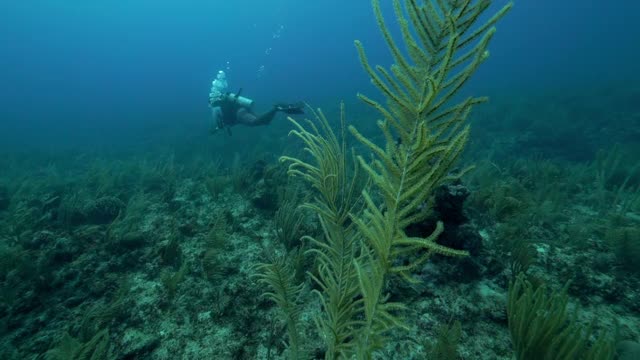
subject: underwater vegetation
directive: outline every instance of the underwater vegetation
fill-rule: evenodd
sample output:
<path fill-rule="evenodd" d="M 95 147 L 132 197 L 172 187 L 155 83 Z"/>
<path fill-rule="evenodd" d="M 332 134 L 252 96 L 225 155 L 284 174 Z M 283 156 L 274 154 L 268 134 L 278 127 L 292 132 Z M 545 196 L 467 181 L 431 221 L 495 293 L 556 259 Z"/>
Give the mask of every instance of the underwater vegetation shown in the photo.
<path fill-rule="evenodd" d="M 595 97 L 605 107 L 616 100 L 587 94 L 582 98 L 531 98 L 528 103 L 488 102 L 486 97 L 463 97 L 460 91 L 485 60 L 496 26 L 512 5 L 487 15 L 490 1 L 393 1 L 401 38 L 394 39 L 377 0 L 372 1 L 375 17 L 395 63 L 389 68 L 371 65 L 361 42 L 355 44 L 363 68 L 382 95 L 384 103 L 362 94 L 359 99 L 382 119 L 349 118 L 350 104 L 328 112 L 308 106 L 308 120 L 291 119 L 291 138 L 303 147 L 287 147 L 286 155 L 272 153 L 273 143 L 257 143 L 254 153 L 220 158 L 188 145 L 189 151 L 49 155 L 10 153 L 0 159 L 0 359 L 633 359 L 640 352 L 640 162 L 632 131 L 606 144 L 598 127 L 580 129 L 575 148 L 591 150 L 585 153 L 557 147 L 576 126 L 567 109 L 552 129 L 533 120 L 560 107 L 593 109 Z M 637 113 L 630 105 L 617 115 L 637 122 Z M 607 134 L 625 132 L 610 125 Z"/>
<path fill-rule="evenodd" d="M 307 252 L 319 260 L 318 275 L 312 277 L 320 288 L 314 291 L 320 299 L 323 314 L 316 320 L 326 344 L 325 358 L 372 358 L 375 352 L 384 347 L 389 331 L 407 326 L 397 314 L 406 308 L 402 302 L 389 300 L 388 288 L 392 278 L 399 277 L 408 282 L 416 282 L 411 274 L 434 254 L 461 257 L 469 255 L 467 251 L 442 246 L 435 241 L 445 228 L 439 220 L 431 233 L 423 237 L 406 235 L 404 228 L 426 220 L 435 188 L 460 178 L 468 169 L 453 173 L 453 165 L 460 156 L 468 139 L 469 129 L 464 122 L 472 107 L 485 99 L 470 98 L 453 105 L 451 100 L 483 61 L 488 57 L 487 46 L 495 30 L 492 26 L 510 9 L 510 3 L 475 31 L 469 30 L 489 3 L 427 3 L 421 7 L 410 1 L 404 2 L 408 18 L 404 19 L 400 2 L 395 2 L 397 16 L 402 27 L 403 41 L 409 50 L 410 61 L 401 53 L 386 26 L 378 2 L 374 0 L 373 5 L 378 24 L 396 61 L 390 72 L 381 67 L 371 68 L 360 41 L 356 43 L 363 67 L 387 99 L 387 107 L 361 94 L 360 99 L 380 112 L 384 119 L 378 123 L 385 140 L 384 146 L 377 145 L 351 125 L 348 130 L 376 156 L 371 163 L 360 155 L 349 170 L 343 132 L 340 142 L 321 112 L 315 116 L 322 130 L 311 122 L 307 124 L 310 130 L 292 120 L 297 129 L 291 132 L 302 139 L 313 158 L 311 164 L 298 158 L 282 157 L 283 161 L 291 162 L 288 173 L 303 177 L 321 195 L 307 206 L 317 212 L 324 231 L 324 239 L 309 238 L 314 247 Z M 372 185 L 362 187 L 358 177 L 359 171 L 364 171 Z M 271 287 L 286 287 L 276 284 L 271 278 Z M 411 31 L 416 31 L 419 41 L 414 39 Z"/>

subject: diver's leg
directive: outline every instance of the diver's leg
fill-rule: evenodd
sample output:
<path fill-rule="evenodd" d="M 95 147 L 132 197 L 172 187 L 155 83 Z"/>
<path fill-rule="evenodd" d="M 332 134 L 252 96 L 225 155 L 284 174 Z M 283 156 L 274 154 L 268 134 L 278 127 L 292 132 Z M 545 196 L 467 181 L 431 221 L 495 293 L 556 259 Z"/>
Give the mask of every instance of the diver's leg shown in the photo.
<path fill-rule="evenodd" d="M 259 116 L 257 116 L 253 113 L 245 108 L 240 108 L 237 113 L 237 119 L 239 123 L 249 126 L 255 126 L 266 125 L 270 123 L 273 119 L 278 110 L 275 108 Z"/>

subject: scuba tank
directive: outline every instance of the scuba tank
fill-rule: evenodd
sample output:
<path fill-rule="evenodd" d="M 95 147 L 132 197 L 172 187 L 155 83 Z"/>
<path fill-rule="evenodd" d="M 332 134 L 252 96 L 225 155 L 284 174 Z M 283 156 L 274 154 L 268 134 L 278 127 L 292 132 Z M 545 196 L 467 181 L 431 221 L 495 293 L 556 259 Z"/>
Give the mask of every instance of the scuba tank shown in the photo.
<path fill-rule="evenodd" d="M 229 93 L 227 99 L 235 102 L 242 106 L 247 107 L 251 107 L 253 104 L 253 100 L 245 97 L 241 96 L 240 95 L 242 91 L 242 88 L 240 88 L 237 93 Z"/>
<path fill-rule="evenodd" d="M 209 103 L 211 104 L 222 99 L 233 101 L 244 107 L 251 107 L 254 101 L 246 97 L 240 96 L 242 89 L 241 89 L 236 93 L 231 93 L 227 92 L 228 84 L 225 71 L 219 70 L 216 76 L 216 79 L 212 82 L 209 95 Z"/>
<path fill-rule="evenodd" d="M 250 107 L 253 105 L 254 101 L 251 99 L 241 96 L 240 95 L 241 89 L 240 89 L 237 94 L 231 92 L 228 96 L 242 106 L 246 107 Z"/>

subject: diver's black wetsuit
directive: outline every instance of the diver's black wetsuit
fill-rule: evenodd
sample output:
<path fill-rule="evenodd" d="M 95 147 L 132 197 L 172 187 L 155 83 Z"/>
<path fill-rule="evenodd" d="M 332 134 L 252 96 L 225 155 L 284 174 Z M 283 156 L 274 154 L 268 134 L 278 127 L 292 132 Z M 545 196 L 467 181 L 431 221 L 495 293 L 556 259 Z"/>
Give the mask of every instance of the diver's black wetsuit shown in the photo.
<path fill-rule="evenodd" d="M 279 110 L 287 114 L 303 114 L 303 103 L 293 104 L 277 104 L 270 110 L 258 116 L 253 111 L 250 105 L 245 105 L 238 101 L 237 96 L 231 96 L 227 95 L 223 98 L 210 102 L 214 119 L 215 128 L 211 130 L 212 133 L 226 127 L 228 131 L 231 126 L 238 124 L 249 126 L 257 126 L 269 124 L 273 119 Z"/>
<path fill-rule="evenodd" d="M 215 104 L 221 108 L 222 121 L 225 126 L 232 126 L 238 124 L 250 126 L 268 125 L 273 119 L 279 108 L 275 107 L 259 116 L 254 113 L 250 107 L 242 105 L 239 102 L 232 99 L 226 99 Z"/>

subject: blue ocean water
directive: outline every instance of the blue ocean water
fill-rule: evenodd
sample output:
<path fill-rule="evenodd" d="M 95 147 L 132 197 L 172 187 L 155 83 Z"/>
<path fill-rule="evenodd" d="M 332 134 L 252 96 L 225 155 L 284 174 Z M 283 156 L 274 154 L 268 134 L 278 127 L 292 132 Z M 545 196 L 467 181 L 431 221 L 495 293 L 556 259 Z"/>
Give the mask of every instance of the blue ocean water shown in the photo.
<path fill-rule="evenodd" d="M 352 101 L 357 91 L 376 95 L 360 65 L 353 44 L 353 39 L 360 39 L 365 45 L 373 64 L 389 65 L 391 60 L 373 17 L 369 1 L 203 1 L 77 1 L 5 1 L 0 10 L 0 120 L 2 143 L 20 145 L 39 145 L 52 143 L 117 142 L 117 138 L 180 123 L 187 133 L 203 131 L 199 124 L 208 121 L 207 94 L 210 83 L 219 69 L 227 70 L 231 88 L 239 88 L 262 104 L 300 99 L 320 107 L 341 100 Z M 636 1 L 618 1 L 615 5 L 598 1 L 543 1 L 518 1 L 509 16 L 502 21 L 491 47 L 492 58 L 481 69 L 471 85 L 484 92 L 526 92 L 556 88 L 567 90 L 637 78 L 640 52 L 637 42 L 640 30 L 632 24 L 640 6 Z M 390 2 L 382 5 L 391 25 L 394 21 Z M 506 1 L 495 1 L 496 9 Z"/>

